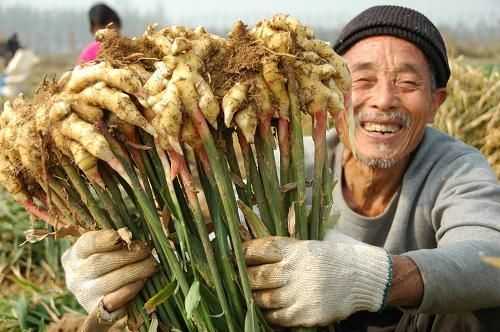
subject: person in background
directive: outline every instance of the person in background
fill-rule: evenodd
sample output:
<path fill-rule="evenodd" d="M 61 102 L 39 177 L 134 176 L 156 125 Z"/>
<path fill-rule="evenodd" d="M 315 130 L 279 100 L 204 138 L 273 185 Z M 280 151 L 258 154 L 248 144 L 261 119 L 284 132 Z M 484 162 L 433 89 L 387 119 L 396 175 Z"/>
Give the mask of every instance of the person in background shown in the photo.
<path fill-rule="evenodd" d="M 14 33 L 8 38 L 4 40 L 3 41 L 0 37 L 0 57 L 4 64 L 4 67 L 8 67 L 7 66 L 10 61 L 14 56 L 18 49 L 21 49 L 22 47 L 19 41 L 17 33 Z"/>
<path fill-rule="evenodd" d="M 34 66 L 38 64 L 41 61 L 31 49 L 23 47 L 19 41 L 17 34 L 15 32 L 12 36 L 5 40 L 0 40 L 0 96 L 10 98 L 16 96 L 24 91 L 27 91 L 29 84 L 27 84 Z"/>
<path fill-rule="evenodd" d="M 120 30 L 121 28 L 121 21 L 119 15 L 111 8 L 105 4 L 99 3 L 91 7 L 88 14 L 89 15 L 90 29 L 91 34 L 95 35 L 96 31 L 108 27 L 111 23 L 111 27 Z M 100 50 L 100 43 L 94 40 L 86 46 L 80 54 L 78 58 L 78 64 L 81 64 L 95 60 Z"/>

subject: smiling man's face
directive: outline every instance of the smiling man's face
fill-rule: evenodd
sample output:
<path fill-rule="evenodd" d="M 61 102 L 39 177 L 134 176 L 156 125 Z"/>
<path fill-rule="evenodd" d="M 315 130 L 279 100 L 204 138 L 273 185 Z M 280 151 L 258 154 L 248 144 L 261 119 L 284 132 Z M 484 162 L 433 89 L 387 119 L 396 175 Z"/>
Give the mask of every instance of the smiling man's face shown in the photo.
<path fill-rule="evenodd" d="M 359 160 L 372 167 L 381 168 L 391 167 L 406 159 L 422 139 L 426 125 L 432 122 L 437 109 L 446 97 L 446 89 L 434 89 L 429 65 L 424 55 L 415 45 L 402 39 L 390 36 L 377 36 L 361 40 L 349 49 L 344 55 L 352 75 L 352 100 L 353 112 L 350 116 L 348 111 L 341 112 L 336 122 L 336 126 L 344 144 L 352 151 Z"/>

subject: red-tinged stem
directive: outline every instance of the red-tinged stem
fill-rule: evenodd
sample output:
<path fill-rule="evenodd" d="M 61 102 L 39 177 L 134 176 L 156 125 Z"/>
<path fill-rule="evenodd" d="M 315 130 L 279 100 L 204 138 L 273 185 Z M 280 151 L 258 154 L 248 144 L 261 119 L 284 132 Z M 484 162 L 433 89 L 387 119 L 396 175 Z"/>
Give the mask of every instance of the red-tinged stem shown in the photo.
<path fill-rule="evenodd" d="M 55 226 L 50 221 L 50 217 L 47 211 L 41 209 L 35 206 L 33 202 L 30 200 L 28 200 L 20 203 L 25 208 L 27 212 L 31 214 L 35 217 L 53 226 Z"/>
<path fill-rule="evenodd" d="M 170 180 L 173 180 L 178 176 L 181 169 L 184 161 L 182 156 L 178 153 L 173 150 L 169 150 L 168 153 L 170 157 L 171 164 L 170 165 Z"/>
<path fill-rule="evenodd" d="M 168 152 L 170 160 L 177 159 L 179 166 L 178 172 L 186 190 L 185 189 L 186 196 L 190 199 L 197 199 L 195 192 L 194 187 L 193 181 L 185 160 L 180 154 L 172 150 Z"/>
<path fill-rule="evenodd" d="M 320 227 L 322 219 L 321 215 L 323 195 L 323 178 L 326 156 L 326 128 L 327 112 L 318 109 L 313 115 L 314 128 L 313 129 L 314 151 L 315 154 L 314 159 L 314 176 L 313 185 L 312 208 L 311 212 L 312 216 L 310 228 L 310 239 L 319 239 L 320 235 Z"/>
<path fill-rule="evenodd" d="M 195 148 L 195 151 L 198 156 L 198 159 L 201 163 L 204 170 L 208 177 L 209 176 L 212 174 L 212 169 L 211 169 L 209 160 L 208 156 L 206 152 L 202 147 L 203 146 L 198 146 L 200 147 Z"/>
<path fill-rule="evenodd" d="M 105 187 L 105 185 L 101 175 L 98 173 L 94 173 L 93 175 L 89 176 L 89 174 L 86 174 L 89 178 L 90 181 L 96 185 L 104 189 Z"/>
<path fill-rule="evenodd" d="M 271 116 L 262 116 L 258 118 L 260 119 L 258 127 L 259 134 L 262 138 L 263 137 L 267 136 L 271 129 Z"/>

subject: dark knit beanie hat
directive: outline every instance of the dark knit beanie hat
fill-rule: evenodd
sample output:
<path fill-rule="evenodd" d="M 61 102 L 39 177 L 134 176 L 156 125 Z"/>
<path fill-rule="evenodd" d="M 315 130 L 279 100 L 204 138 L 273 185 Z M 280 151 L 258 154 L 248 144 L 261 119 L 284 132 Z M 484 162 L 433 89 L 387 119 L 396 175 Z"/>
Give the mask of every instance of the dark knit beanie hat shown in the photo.
<path fill-rule="evenodd" d="M 404 39 L 412 43 L 420 49 L 426 56 L 434 72 L 437 88 L 445 87 L 448 81 L 450 75 L 450 71 L 445 44 L 441 35 L 432 22 L 424 15 L 414 10 L 405 7 L 384 5 L 386 6 L 374 6 L 364 11 L 350 21 L 341 32 L 334 46 L 334 50 L 339 54 L 342 55 L 356 43 L 361 40 L 368 37 L 382 35 L 390 35 Z"/>

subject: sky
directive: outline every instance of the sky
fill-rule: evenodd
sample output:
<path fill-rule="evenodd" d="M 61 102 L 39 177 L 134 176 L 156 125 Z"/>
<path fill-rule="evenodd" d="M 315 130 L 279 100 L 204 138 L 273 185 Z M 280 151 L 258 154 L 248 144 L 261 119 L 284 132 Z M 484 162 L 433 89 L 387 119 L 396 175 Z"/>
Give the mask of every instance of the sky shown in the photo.
<path fill-rule="evenodd" d="M 145 14 L 163 12 L 165 19 L 174 24 L 201 24 L 209 18 L 215 25 L 226 26 L 237 19 L 241 19 L 250 24 L 259 19 L 277 13 L 288 13 L 298 17 L 306 24 L 313 24 L 317 26 L 327 26 L 333 22 L 343 23 L 364 9 L 372 5 L 389 4 L 395 4 L 410 7 L 421 11 L 437 24 L 466 24 L 473 25 L 479 22 L 491 22 L 496 24 L 500 23 L 500 0 L 416 0 L 385 1 L 363 0 L 328 0 L 252 0 L 248 1 L 224 0 L 205 0 L 201 1 L 189 0 L 172 1 L 160 0 L 104 0 L 104 2 L 116 9 L 119 13 L 125 11 L 138 11 Z M 86 10 L 98 0 L 1 0 L 0 6 L 7 7 L 23 6 L 49 10 L 66 9 Z"/>

